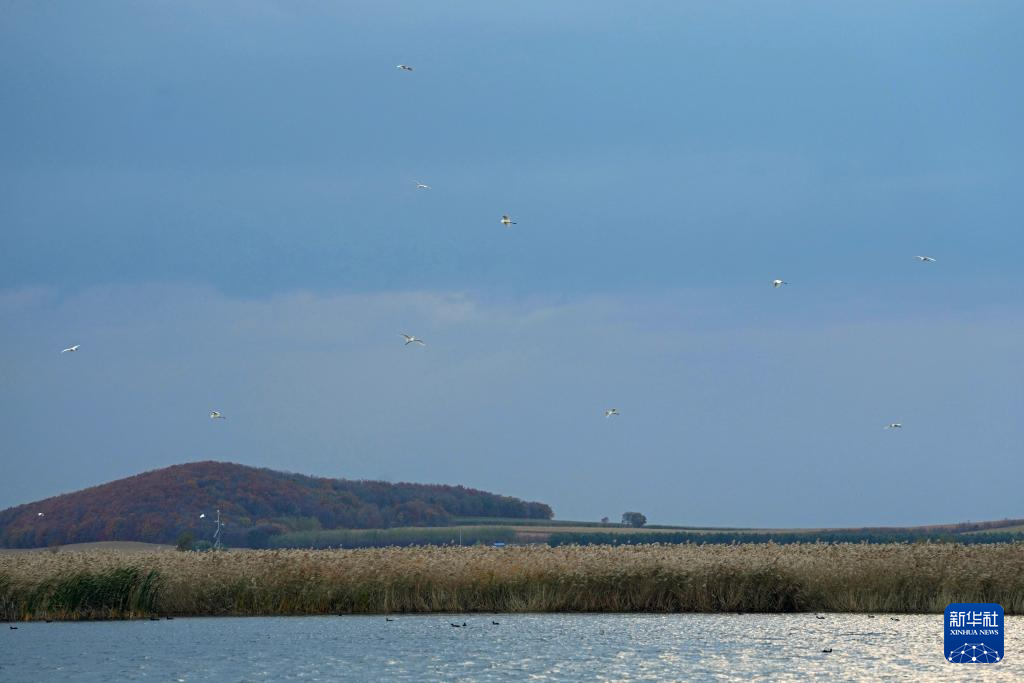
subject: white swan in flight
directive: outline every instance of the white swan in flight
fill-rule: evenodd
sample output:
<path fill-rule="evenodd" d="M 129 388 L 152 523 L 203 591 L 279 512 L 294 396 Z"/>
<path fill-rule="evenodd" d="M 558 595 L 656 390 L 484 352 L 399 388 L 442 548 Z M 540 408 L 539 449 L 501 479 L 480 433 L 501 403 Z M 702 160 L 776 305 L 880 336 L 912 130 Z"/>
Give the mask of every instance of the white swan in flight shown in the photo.
<path fill-rule="evenodd" d="M 428 190 L 433 189 L 429 185 L 422 183 L 418 181 L 414 181 L 417 189 L 421 189 Z"/>
<path fill-rule="evenodd" d="M 621 416 L 617 408 L 610 408 L 604 411 L 604 417 L 609 418 L 615 416 Z"/>
<path fill-rule="evenodd" d="M 61 353 L 76 352 L 80 347 L 81 346 L 76 344 L 76 345 L 71 346 L 62 350 Z"/>
<path fill-rule="evenodd" d="M 936 259 L 932 257 L 924 255 L 918 255 L 914 257 L 920 261 L 920 262 L 925 263 L 932 263 L 936 262 Z"/>
<path fill-rule="evenodd" d="M 412 343 L 416 343 L 420 345 L 425 346 L 425 341 L 414 336 L 403 333 L 400 333 L 405 340 L 405 345 Z"/>
<path fill-rule="evenodd" d="M 215 410 L 210 413 L 209 417 L 212 419 L 226 419 L 224 415 L 223 415 L 218 411 Z"/>
<path fill-rule="evenodd" d="M 501 223 L 506 226 L 518 224 L 508 215 L 506 214 L 501 217 Z"/>
<path fill-rule="evenodd" d="M 902 423 L 898 423 L 894 422 L 889 424 L 884 427 L 886 429 L 902 429 L 903 427 Z"/>
<path fill-rule="evenodd" d="M 397 69 L 408 72 L 412 72 L 415 70 L 412 66 L 404 64 L 400 64 L 396 66 Z"/>
<path fill-rule="evenodd" d="M 771 282 L 773 283 L 772 284 L 773 288 L 778 288 L 783 285 L 788 285 L 789 283 L 780 279 L 776 279 Z"/>

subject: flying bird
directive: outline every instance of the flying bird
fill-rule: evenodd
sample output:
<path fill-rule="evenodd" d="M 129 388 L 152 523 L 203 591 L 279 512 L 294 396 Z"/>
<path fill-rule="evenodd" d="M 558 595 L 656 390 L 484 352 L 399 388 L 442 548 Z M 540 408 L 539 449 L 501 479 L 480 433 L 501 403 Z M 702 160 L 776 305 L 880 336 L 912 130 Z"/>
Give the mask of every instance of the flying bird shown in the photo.
<path fill-rule="evenodd" d="M 37 517 L 43 517 L 46 515 L 42 512 L 38 512 L 37 515 Z"/>
<path fill-rule="evenodd" d="M 415 70 L 412 66 L 404 64 L 400 64 L 396 66 L 397 69 L 408 72 L 412 72 Z"/>
<path fill-rule="evenodd" d="M 63 353 L 72 352 L 76 352 L 79 348 L 81 346 L 76 344 L 70 347 L 66 348 L 61 351 L 62 355 Z"/>
<path fill-rule="evenodd" d="M 896 422 L 888 424 L 883 428 L 888 429 L 902 429 L 903 427 L 902 423 L 894 423 Z"/>
<path fill-rule="evenodd" d="M 620 414 L 617 408 L 610 408 L 604 411 L 604 415 L 607 419 L 613 416 L 619 416 Z"/>
<path fill-rule="evenodd" d="M 417 338 L 414 336 L 403 333 L 399 334 L 405 338 L 405 345 L 412 343 L 416 343 L 420 345 L 425 346 L 425 342 L 421 339 Z"/>
<path fill-rule="evenodd" d="M 429 185 L 422 183 L 418 181 L 414 181 L 417 189 L 421 189 L 428 190 L 433 189 Z"/>
<path fill-rule="evenodd" d="M 935 258 L 923 255 L 919 255 L 914 257 L 923 263 L 932 263 L 937 262 Z"/>
<path fill-rule="evenodd" d="M 218 411 L 215 410 L 210 413 L 209 417 L 212 419 L 226 419 L 224 415 L 223 415 Z"/>
<path fill-rule="evenodd" d="M 201 513 L 199 517 L 200 519 L 204 519 L 205 517 L 205 513 Z"/>
<path fill-rule="evenodd" d="M 518 224 L 514 221 L 513 221 L 509 215 L 506 214 L 501 217 L 501 223 L 506 226 Z"/>
<path fill-rule="evenodd" d="M 773 283 L 772 284 L 773 288 L 777 288 L 783 285 L 788 285 L 789 283 L 780 279 L 776 279 L 771 282 Z"/>

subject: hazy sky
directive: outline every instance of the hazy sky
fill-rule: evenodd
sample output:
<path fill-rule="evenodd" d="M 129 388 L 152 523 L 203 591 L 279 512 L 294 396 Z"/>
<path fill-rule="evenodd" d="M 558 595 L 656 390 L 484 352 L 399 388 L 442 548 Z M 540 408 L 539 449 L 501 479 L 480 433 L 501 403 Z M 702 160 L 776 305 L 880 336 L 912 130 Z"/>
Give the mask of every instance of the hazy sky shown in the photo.
<path fill-rule="evenodd" d="M 560 518 L 594 519 L 640 509 L 652 522 L 766 527 L 926 523 L 1024 516 L 1019 494 L 1024 468 L 1024 234 L 1022 228 L 1024 5 L 1017 2 L 275 2 L 6 2 L 0 13 L 0 508 L 176 463 L 218 459 L 324 476 L 464 484 L 551 504 Z M 403 348 L 400 331 L 424 337 L 429 346 Z"/>

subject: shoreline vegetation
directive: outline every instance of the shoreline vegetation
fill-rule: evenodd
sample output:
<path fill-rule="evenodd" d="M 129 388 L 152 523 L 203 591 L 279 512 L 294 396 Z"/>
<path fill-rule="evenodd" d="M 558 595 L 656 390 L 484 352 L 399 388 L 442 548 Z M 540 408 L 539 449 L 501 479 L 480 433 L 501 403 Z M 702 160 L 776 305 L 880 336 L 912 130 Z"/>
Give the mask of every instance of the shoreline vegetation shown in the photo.
<path fill-rule="evenodd" d="M 769 544 L 702 545 L 453 547 L 430 546 L 331 550 L 236 550 L 216 552 L 140 552 L 128 554 L 107 550 L 80 552 L 0 554 L 0 618 L 8 621 L 126 619 L 159 616 L 246 616 L 492 612 L 812 612 L 941 613 L 950 602 L 997 602 L 1009 614 L 1024 614 L 1024 544 Z"/>

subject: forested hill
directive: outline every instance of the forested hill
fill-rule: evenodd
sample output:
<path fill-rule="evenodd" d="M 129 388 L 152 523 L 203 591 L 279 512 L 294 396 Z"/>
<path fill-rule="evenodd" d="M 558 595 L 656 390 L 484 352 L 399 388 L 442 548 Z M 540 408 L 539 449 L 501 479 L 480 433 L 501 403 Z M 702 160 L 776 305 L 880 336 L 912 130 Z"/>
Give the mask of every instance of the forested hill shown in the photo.
<path fill-rule="evenodd" d="M 548 505 L 462 487 L 319 478 L 229 463 L 208 461 L 172 466 L 71 493 L 0 511 L 0 547 L 33 547 L 95 541 L 139 541 L 171 544 L 185 531 L 192 531 L 197 538 L 210 536 L 215 510 L 219 508 L 225 521 L 224 540 L 231 545 L 261 546 L 273 534 L 309 528 L 385 528 L 393 526 L 444 525 L 453 517 L 479 516 L 550 520 L 554 513 Z"/>

